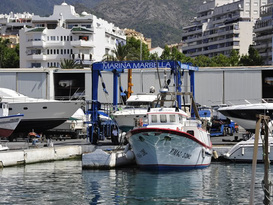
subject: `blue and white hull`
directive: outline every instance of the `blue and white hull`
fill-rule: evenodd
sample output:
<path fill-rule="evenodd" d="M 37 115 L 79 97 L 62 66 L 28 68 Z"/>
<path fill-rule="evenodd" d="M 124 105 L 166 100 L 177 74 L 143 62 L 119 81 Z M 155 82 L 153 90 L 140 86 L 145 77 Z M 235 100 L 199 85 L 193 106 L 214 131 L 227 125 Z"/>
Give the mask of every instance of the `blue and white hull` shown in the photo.
<path fill-rule="evenodd" d="M 129 136 L 129 141 L 132 147 L 133 151 L 135 155 L 136 162 L 138 166 L 146 168 L 169 169 L 175 168 L 184 169 L 204 168 L 209 166 L 211 162 L 212 150 L 212 146 L 206 144 L 202 142 L 192 135 L 188 133 L 181 131 L 172 129 L 160 128 L 140 128 L 131 131 L 128 136 Z"/>

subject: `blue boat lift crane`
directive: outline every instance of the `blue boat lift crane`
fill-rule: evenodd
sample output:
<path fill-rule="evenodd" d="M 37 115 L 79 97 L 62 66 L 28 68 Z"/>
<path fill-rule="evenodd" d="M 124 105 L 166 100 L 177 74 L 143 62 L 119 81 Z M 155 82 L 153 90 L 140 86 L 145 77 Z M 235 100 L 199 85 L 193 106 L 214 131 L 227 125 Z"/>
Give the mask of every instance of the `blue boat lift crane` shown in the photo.
<path fill-rule="evenodd" d="M 88 114 L 91 114 L 91 120 L 90 122 L 92 125 L 89 130 L 89 139 L 91 143 L 96 143 L 96 141 L 100 139 L 98 133 L 100 133 L 99 123 L 99 115 L 100 103 L 98 100 L 98 89 L 99 79 L 102 71 L 113 72 L 113 109 L 116 110 L 117 108 L 119 95 L 118 93 L 119 89 L 118 84 L 118 79 L 121 73 L 124 73 L 124 69 L 142 69 L 163 68 L 167 68 L 171 69 L 171 70 L 174 75 L 174 80 L 176 87 L 176 92 L 182 92 L 182 87 L 181 89 L 182 83 L 181 78 L 185 70 L 189 70 L 190 80 L 190 91 L 194 97 L 194 71 L 198 71 L 198 67 L 196 67 L 186 64 L 181 63 L 180 61 L 168 60 L 157 60 L 153 61 L 121 61 L 101 62 L 97 62 L 92 64 L 91 73 L 92 71 L 92 99 L 91 110 L 88 111 Z M 181 96 L 177 96 L 177 103 L 179 108 L 181 108 Z"/>

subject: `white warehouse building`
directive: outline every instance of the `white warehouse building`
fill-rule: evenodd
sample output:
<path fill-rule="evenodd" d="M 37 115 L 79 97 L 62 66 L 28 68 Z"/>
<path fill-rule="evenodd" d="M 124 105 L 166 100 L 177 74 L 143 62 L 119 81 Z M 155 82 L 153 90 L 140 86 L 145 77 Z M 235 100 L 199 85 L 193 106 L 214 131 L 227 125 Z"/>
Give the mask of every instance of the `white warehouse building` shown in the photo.
<path fill-rule="evenodd" d="M 20 31 L 20 68 L 47 68 L 52 67 L 59 68 L 63 59 L 72 59 L 86 66 L 91 64 L 93 62 L 102 60 L 105 54 L 111 54 L 115 47 L 117 42 L 126 42 L 126 36 L 122 30 L 110 23 L 91 14 L 84 12 L 80 15 L 75 12 L 74 6 L 63 3 L 60 5 L 55 5 L 54 10 L 52 15 L 48 17 L 42 17 L 35 15 L 32 18 L 32 28 L 23 27 Z"/>

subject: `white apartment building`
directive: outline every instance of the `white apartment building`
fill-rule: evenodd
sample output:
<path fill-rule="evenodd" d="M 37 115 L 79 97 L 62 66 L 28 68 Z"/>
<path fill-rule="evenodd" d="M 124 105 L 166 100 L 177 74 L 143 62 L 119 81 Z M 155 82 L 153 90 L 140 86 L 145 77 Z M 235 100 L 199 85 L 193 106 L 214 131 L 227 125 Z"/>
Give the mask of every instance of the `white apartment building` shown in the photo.
<path fill-rule="evenodd" d="M 44 67 L 42 68 L 54 67 L 59 68 L 63 59 L 72 59 L 86 66 L 90 65 L 93 61 L 101 61 L 106 53 L 111 54 L 115 48 L 117 42 L 126 42 L 126 37 L 124 32 L 113 24 L 88 13 L 84 12 L 80 15 L 75 12 L 74 6 L 63 3 L 60 5 L 55 5 L 54 10 L 52 15 L 48 17 L 42 17 L 34 15 L 32 18 L 33 25 L 31 29 L 26 27 L 20 31 L 20 67 L 23 68 Z"/>
<path fill-rule="evenodd" d="M 11 12 L 8 14 L 0 14 L 0 35 L 18 35 L 20 29 L 21 29 L 25 26 L 30 26 L 32 25 L 31 21 L 33 14 L 27 13 L 29 12 L 19 13 L 15 13 Z"/>
<path fill-rule="evenodd" d="M 273 29 L 272 25 L 273 27 L 272 13 L 273 5 L 272 3 L 261 7 L 261 15 L 260 19 L 256 21 L 254 29 L 255 37 L 254 35 L 254 40 L 255 44 L 254 47 L 259 53 L 262 58 L 263 56 L 264 64 L 267 65 L 273 65 L 272 58 L 273 53 L 272 52 L 272 47 Z"/>
<path fill-rule="evenodd" d="M 205 2 L 199 8 L 197 15 L 192 22 L 192 24 L 183 28 L 182 37 L 183 47 L 182 45 L 183 52 L 186 56 L 193 57 L 201 55 L 212 57 L 220 54 L 229 55 L 232 49 L 239 51 L 239 55 L 248 54 L 249 45 L 253 44 L 253 27 L 260 14 L 260 6 L 267 4 L 267 0 L 214 0 Z"/>

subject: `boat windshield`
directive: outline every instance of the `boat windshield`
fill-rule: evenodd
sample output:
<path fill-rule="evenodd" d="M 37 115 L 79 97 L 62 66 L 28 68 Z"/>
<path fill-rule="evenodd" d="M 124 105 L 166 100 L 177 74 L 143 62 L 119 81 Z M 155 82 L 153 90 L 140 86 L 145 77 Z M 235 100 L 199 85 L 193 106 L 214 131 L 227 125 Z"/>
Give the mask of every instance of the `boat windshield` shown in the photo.
<path fill-rule="evenodd" d="M 127 102 L 127 106 L 125 107 L 136 107 L 143 108 L 147 108 L 152 106 L 152 103 L 148 102 Z"/>

